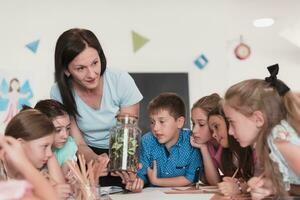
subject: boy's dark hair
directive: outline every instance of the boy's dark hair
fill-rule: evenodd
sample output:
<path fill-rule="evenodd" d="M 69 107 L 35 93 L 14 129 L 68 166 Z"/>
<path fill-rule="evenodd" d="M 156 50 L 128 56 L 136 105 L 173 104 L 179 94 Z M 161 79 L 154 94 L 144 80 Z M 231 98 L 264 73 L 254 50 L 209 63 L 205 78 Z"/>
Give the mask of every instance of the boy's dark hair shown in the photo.
<path fill-rule="evenodd" d="M 151 100 L 149 104 L 148 105 L 148 113 L 151 114 L 159 112 L 161 110 L 167 110 L 171 116 L 177 119 L 180 117 L 185 117 L 185 105 L 182 99 L 175 93 L 161 93 L 160 95 Z"/>

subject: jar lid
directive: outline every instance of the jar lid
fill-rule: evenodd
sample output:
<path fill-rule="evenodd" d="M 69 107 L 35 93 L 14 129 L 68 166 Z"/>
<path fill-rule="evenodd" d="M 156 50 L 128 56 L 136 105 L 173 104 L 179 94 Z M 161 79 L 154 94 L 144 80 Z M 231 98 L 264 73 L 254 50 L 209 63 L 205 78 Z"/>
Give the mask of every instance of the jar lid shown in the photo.
<path fill-rule="evenodd" d="M 116 115 L 116 119 L 119 121 L 122 121 L 126 123 L 126 124 L 129 123 L 133 123 L 137 121 L 138 120 L 138 116 L 127 113 L 120 113 Z"/>

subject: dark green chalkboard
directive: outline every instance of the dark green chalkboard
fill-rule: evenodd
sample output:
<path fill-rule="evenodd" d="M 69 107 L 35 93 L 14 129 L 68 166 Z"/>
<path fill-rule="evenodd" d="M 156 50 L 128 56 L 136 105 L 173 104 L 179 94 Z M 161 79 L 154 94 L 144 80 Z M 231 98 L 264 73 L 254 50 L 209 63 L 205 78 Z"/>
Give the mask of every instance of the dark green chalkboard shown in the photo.
<path fill-rule="evenodd" d="M 143 99 L 140 106 L 140 113 L 139 126 L 142 130 L 143 133 L 149 131 L 149 122 L 147 110 L 147 106 L 151 99 L 157 96 L 163 92 L 173 92 L 178 94 L 183 100 L 185 104 L 186 108 L 186 120 L 185 127 L 190 128 L 190 125 L 189 94 L 188 73 L 130 73 L 136 83 L 144 98 Z"/>

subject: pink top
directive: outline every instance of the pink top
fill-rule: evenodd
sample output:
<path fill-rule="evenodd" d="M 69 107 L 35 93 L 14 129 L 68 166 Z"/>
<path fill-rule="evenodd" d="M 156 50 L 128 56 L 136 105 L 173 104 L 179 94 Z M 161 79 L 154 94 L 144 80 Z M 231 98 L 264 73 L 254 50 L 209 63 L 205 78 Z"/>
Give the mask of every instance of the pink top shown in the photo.
<path fill-rule="evenodd" d="M 7 181 L 0 181 L 0 199 L 3 200 L 12 200 L 21 199 L 26 193 L 31 192 L 32 188 L 31 184 L 26 181 L 22 180 L 11 180 Z"/>
<path fill-rule="evenodd" d="M 214 165 L 217 169 L 222 169 L 222 165 L 221 161 L 222 151 L 223 149 L 221 145 L 218 145 L 217 151 L 215 148 L 212 143 L 209 142 L 207 145 L 209 153 L 212 159 L 213 159 Z"/>

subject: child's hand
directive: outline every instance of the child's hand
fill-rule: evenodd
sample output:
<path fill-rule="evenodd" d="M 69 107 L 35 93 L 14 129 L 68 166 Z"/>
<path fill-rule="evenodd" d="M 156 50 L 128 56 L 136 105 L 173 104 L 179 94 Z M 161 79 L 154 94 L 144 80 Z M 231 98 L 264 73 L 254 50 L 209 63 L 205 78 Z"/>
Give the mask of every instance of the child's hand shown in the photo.
<path fill-rule="evenodd" d="M 201 148 L 207 144 L 205 143 L 203 143 L 197 140 L 192 136 L 190 136 L 190 142 L 193 147 L 196 148 L 200 149 Z"/>
<path fill-rule="evenodd" d="M 14 167 L 22 172 L 24 168 L 27 164 L 31 164 L 25 153 L 21 144 L 19 141 L 11 137 L 7 136 L 3 137 L 0 138 L 0 147 L 2 147 L 3 155 L 7 159 L 14 165 Z"/>
<path fill-rule="evenodd" d="M 59 198 L 59 199 L 64 200 L 68 198 L 72 193 L 72 190 L 69 184 L 57 184 L 53 186 L 55 187 L 54 188 L 56 193 Z"/>
<path fill-rule="evenodd" d="M 156 183 L 160 180 L 157 178 L 157 164 L 155 159 L 153 162 L 153 168 L 152 170 L 149 166 L 147 170 L 147 175 L 149 179 L 150 182 L 154 185 L 159 185 Z"/>
<path fill-rule="evenodd" d="M 67 169 L 68 166 L 67 165 L 63 165 L 66 166 L 66 170 L 68 170 L 65 174 L 65 178 L 67 183 L 73 186 L 77 183 L 77 179 L 70 169 Z"/>
<path fill-rule="evenodd" d="M 270 179 L 258 177 L 252 177 L 247 183 L 249 187 L 247 191 L 251 193 L 251 196 L 253 200 L 258 200 L 263 199 L 268 196 L 272 195 L 274 192 L 272 188 L 272 184 Z"/>
<path fill-rule="evenodd" d="M 223 180 L 223 182 L 219 183 L 218 182 L 218 186 L 221 192 L 224 196 L 233 196 L 241 193 L 241 190 L 240 192 L 239 187 L 237 183 L 238 180 L 235 178 L 228 177 L 224 177 Z"/>

